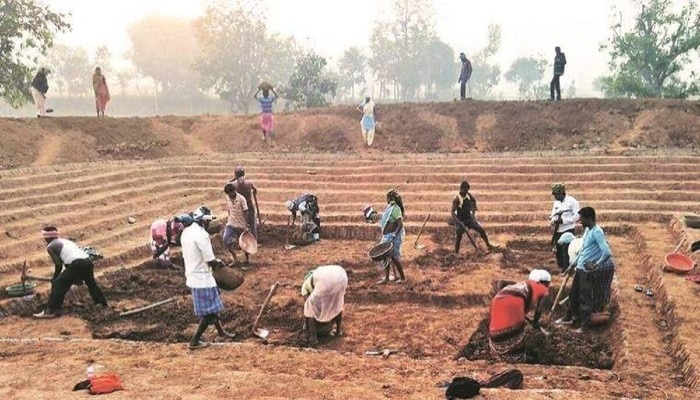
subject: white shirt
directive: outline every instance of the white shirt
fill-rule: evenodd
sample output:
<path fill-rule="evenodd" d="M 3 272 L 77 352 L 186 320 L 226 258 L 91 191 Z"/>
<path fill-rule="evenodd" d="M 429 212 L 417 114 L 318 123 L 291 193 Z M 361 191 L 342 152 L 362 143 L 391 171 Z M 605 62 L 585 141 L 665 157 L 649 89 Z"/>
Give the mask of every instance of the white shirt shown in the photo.
<path fill-rule="evenodd" d="M 375 104 L 371 99 L 369 102 L 365 102 L 362 107 L 364 115 L 367 116 L 373 116 L 374 114 L 374 110 Z"/>
<path fill-rule="evenodd" d="M 58 238 L 54 240 L 48 245 L 47 250 L 52 257 L 58 257 L 62 261 L 63 265 L 69 265 L 79 259 L 89 259 L 88 254 L 83 251 L 77 244 L 67 239 Z"/>
<path fill-rule="evenodd" d="M 216 259 L 212 247 L 209 235 L 204 228 L 194 222 L 190 227 L 185 228 L 181 236 L 181 241 L 182 253 L 185 265 L 186 285 L 191 288 L 208 288 L 217 286 L 216 282 L 213 277 L 211 267 L 206 263 Z"/>
<path fill-rule="evenodd" d="M 562 222 L 558 228 L 558 232 L 564 232 L 575 228 L 576 223 L 579 219 L 579 203 L 573 196 L 566 195 L 563 201 L 555 200 L 552 209 L 550 217 L 552 224 L 556 221 L 557 216 L 555 214 L 561 210 L 565 210 L 562 214 Z"/>

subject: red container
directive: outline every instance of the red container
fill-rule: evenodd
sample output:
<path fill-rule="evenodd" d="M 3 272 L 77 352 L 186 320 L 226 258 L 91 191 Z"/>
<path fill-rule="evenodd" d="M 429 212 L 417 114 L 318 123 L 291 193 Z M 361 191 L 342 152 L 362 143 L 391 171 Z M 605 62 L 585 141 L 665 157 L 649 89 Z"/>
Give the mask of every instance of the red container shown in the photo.
<path fill-rule="evenodd" d="M 686 273 L 694 268 L 694 261 L 686 255 L 678 253 L 672 253 L 667 255 L 666 260 L 667 265 L 666 269 L 672 272 L 681 273 Z"/>

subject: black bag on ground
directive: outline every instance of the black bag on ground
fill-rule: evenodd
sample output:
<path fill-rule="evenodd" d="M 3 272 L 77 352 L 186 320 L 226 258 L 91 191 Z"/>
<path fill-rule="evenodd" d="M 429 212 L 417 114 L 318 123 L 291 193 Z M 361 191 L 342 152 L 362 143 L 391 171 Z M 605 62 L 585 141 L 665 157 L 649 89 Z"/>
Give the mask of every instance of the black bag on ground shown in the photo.
<path fill-rule="evenodd" d="M 459 399 L 469 399 L 474 397 L 478 395 L 480 391 L 481 387 L 480 383 L 472 378 L 464 377 L 455 377 L 446 390 L 446 397 L 448 400 Z"/>
<path fill-rule="evenodd" d="M 523 381 L 523 375 L 521 371 L 517 369 L 510 369 L 499 373 L 493 376 L 489 379 L 482 383 L 482 387 L 487 388 L 491 388 L 506 387 L 510 389 L 521 389 Z"/>
<path fill-rule="evenodd" d="M 700 241 L 695 241 L 697 242 L 692 243 L 691 247 L 691 251 L 694 252 L 700 250 Z"/>

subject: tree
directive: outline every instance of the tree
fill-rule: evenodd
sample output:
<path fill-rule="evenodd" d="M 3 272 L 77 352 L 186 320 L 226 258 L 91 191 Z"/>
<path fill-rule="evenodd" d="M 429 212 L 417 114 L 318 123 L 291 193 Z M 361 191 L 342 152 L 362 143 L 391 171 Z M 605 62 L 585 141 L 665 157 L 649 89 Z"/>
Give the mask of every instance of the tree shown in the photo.
<path fill-rule="evenodd" d="M 363 85 L 365 82 L 365 73 L 367 65 L 367 59 L 360 49 L 356 47 L 351 47 L 346 49 L 341 58 L 339 64 L 339 71 L 341 78 L 340 82 L 342 87 L 348 89 L 349 87 L 353 100 L 355 97 L 355 86 Z"/>
<path fill-rule="evenodd" d="M 81 47 L 74 47 L 58 44 L 51 49 L 48 54 L 47 60 L 52 67 L 52 79 L 55 84 L 61 91 L 65 90 L 68 95 L 82 96 L 92 89 L 92 70 L 89 58 L 86 50 Z"/>
<path fill-rule="evenodd" d="M 636 0 L 635 3 L 641 8 L 635 18 L 635 26 L 623 33 L 621 24 L 617 23 L 611 27 L 612 35 L 602 49 L 610 51 L 610 66 L 612 73 L 601 82 L 605 95 L 633 97 L 660 97 L 683 98 L 700 93 L 700 88 L 694 81 L 696 77 L 695 71 L 686 74 L 686 66 L 691 63 L 693 54 L 697 54 L 700 44 L 700 12 L 694 0 L 688 1 L 678 13 L 673 12 L 673 2 L 669 0 Z M 687 81 L 682 78 L 689 77 Z"/>
<path fill-rule="evenodd" d="M 519 93 L 522 98 L 528 98 L 536 97 L 542 93 L 543 89 L 542 78 L 547 65 L 546 59 L 537 59 L 533 57 L 522 57 L 515 60 L 508 71 L 505 75 L 507 81 L 517 84 Z"/>
<path fill-rule="evenodd" d="M 305 108 L 322 107 L 329 104 L 329 99 L 335 96 L 337 85 L 337 81 L 323 70 L 327 64 L 326 59 L 312 52 L 310 52 L 298 59 L 295 69 L 290 78 L 287 86 L 284 91 L 285 98 L 289 99 L 293 103 L 296 108 L 307 107 Z"/>
<path fill-rule="evenodd" d="M 93 58 L 93 63 L 95 67 L 100 67 L 103 72 L 104 73 L 110 72 L 111 67 L 112 52 L 105 46 L 101 46 L 96 49 Z"/>
<path fill-rule="evenodd" d="M 451 91 L 455 81 L 454 72 L 456 64 L 455 61 L 455 53 L 452 47 L 436 38 L 434 38 L 423 50 L 420 54 L 420 61 L 419 65 L 420 79 L 424 88 L 424 95 L 426 99 L 436 100 L 447 97 L 447 92 Z"/>
<path fill-rule="evenodd" d="M 192 22 L 188 20 L 170 17 L 158 16 L 151 16 L 134 23 L 129 27 L 128 32 L 132 46 L 129 55 L 134 65 L 142 75 L 153 79 L 156 84 L 156 94 L 161 88 L 163 92 L 177 93 L 196 91 L 199 78 L 193 68 L 198 47 Z"/>
<path fill-rule="evenodd" d="M 238 110 L 247 113 L 253 103 L 252 96 L 261 80 L 274 84 L 287 81 L 294 68 L 297 52 L 294 40 L 268 32 L 264 17 L 255 10 L 239 6 L 232 8 L 224 3 L 217 3 L 208 7 L 203 18 L 197 21 L 196 28 L 197 36 L 201 45 L 201 52 L 195 65 L 202 77 L 201 87 L 207 90 L 211 90 L 230 103 L 232 111 Z"/>
<path fill-rule="evenodd" d="M 32 78 L 33 66 L 37 64 L 38 56 L 45 53 L 53 44 L 54 35 L 58 32 L 63 32 L 70 29 L 70 25 L 66 21 L 67 15 L 53 12 L 45 5 L 33 0 L 4 0 L 0 7 L 0 97 L 13 107 L 19 107 L 29 99 L 29 83 Z"/>
<path fill-rule="evenodd" d="M 392 16 L 390 20 L 377 22 L 371 36 L 370 45 L 373 54 L 370 60 L 370 65 L 379 80 L 382 87 L 387 83 L 394 83 L 394 98 L 408 100 L 416 98 L 422 85 L 427 83 L 422 80 L 425 76 L 421 75 L 420 64 L 424 62 L 425 54 L 437 38 L 434 19 L 435 13 L 430 0 L 392 0 Z"/>
<path fill-rule="evenodd" d="M 473 72 L 470 80 L 471 92 L 474 98 L 488 98 L 493 88 L 498 85 L 501 75 L 499 64 L 490 61 L 497 54 L 500 49 L 501 43 L 501 35 L 502 31 L 501 26 L 497 24 L 493 24 L 488 27 L 488 42 L 486 46 L 474 55 L 472 59 L 473 67 Z"/>

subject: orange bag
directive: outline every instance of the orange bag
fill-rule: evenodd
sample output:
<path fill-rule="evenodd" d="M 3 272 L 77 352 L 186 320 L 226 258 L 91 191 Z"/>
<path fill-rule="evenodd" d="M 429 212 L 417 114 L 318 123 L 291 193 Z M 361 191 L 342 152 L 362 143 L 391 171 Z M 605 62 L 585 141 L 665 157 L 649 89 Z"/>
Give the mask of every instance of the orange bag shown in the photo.
<path fill-rule="evenodd" d="M 98 394 L 105 394 L 120 390 L 124 390 L 124 386 L 119 377 L 116 373 L 104 373 L 96 376 L 90 380 L 91 385 L 89 389 L 89 393 L 93 395 Z"/>

